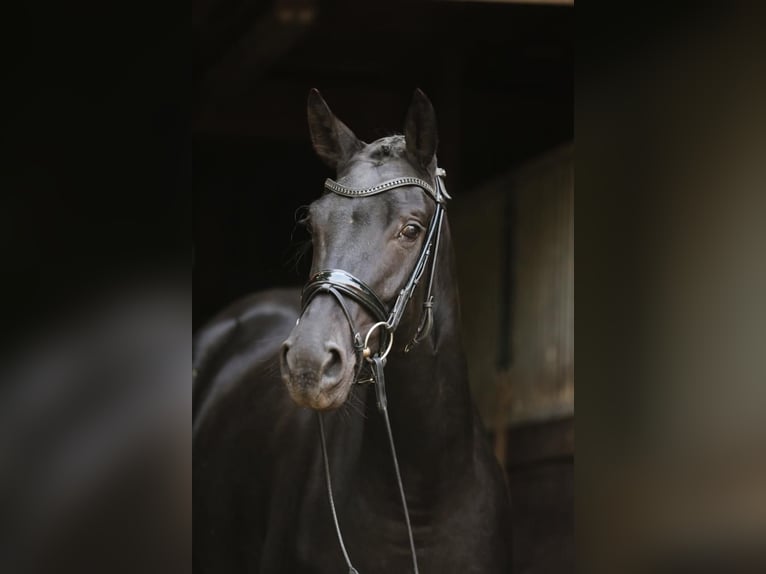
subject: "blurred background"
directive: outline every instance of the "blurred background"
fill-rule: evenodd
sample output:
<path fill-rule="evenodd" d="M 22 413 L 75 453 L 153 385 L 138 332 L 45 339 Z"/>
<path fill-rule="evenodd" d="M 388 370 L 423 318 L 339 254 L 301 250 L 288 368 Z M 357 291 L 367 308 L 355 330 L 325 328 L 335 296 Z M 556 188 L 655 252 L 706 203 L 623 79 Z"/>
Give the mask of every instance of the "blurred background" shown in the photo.
<path fill-rule="evenodd" d="M 766 75 L 764 71 L 766 4 L 745 1 L 670 3 L 654 10 L 624 10 L 622 5 L 592 7 L 578 26 L 577 108 L 577 267 L 578 351 L 576 503 L 578 570 L 589 572 L 766 573 L 766 297 Z"/>
<path fill-rule="evenodd" d="M 198 328 L 229 303 L 256 290 L 277 286 L 301 286 L 306 280 L 311 256 L 296 257 L 306 237 L 295 224 L 298 209 L 319 197 L 328 171 L 311 149 L 306 118 L 306 99 L 310 88 L 318 88 L 334 112 L 365 142 L 400 131 L 414 88 L 424 89 L 436 108 L 440 136 L 439 165 L 447 170 L 447 186 L 454 199 L 447 208 L 456 250 L 465 342 L 473 391 L 499 460 L 506 469 L 513 500 L 515 569 L 519 574 L 574 571 L 573 505 L 574 415 L 574 124 L 574 7 L 567 1 L 445 2 L 367 2 L 307 0 L 256 1 L 194 0 L 193 154 L 194 326 Z"/>

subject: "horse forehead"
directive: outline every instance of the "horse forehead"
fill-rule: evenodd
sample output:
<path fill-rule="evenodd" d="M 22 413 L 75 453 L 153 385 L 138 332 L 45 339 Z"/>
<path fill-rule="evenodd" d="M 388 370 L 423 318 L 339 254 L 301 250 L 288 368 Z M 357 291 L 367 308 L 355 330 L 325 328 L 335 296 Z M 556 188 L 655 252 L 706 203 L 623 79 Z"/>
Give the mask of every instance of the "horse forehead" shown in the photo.
<path fill-rule="evenodd" d="M 377 222 L 387 223 L 402 216 L 420 213 L 429 216 L 433 209 L 433 202 L 421 188 L 414 186 L 409 186 L 394 189 L 370 196 L 351 198 L 328 193 L 316 204 L 321 219 L 328 223 L 337 225 L 349 223 L 357 223 L 367 225 Z"/>
<path fill-rule="evenodd" d="M 346 187 L 359 188 L 369 188 L 389 180 L 404 177 L 424 177 L 405 157 L 388 157 L 383 160 L 378 159 L 363 150 L 357 157 L 352 160 L 337 181 Z"/>

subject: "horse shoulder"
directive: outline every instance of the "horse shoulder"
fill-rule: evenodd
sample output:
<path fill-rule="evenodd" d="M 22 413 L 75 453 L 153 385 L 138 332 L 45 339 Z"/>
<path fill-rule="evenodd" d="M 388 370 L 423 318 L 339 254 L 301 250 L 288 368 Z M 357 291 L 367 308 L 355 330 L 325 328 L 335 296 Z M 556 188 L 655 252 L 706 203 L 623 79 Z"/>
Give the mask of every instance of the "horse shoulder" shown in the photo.
<path fill-rule="evenodd" d="M 260 368 L 266 371 L 267 379 L 273 379 L 276 372 L 279 348 L 294 324 L 299 312 L 299 292 L 294 289 L 274 289 L 253 294 L 234 302 L 214 317 L 195 334 L 192 341 L 193 357 L 193 409 L 195 421 L 199 414 L 224 391 L 240 382 L 249 373 Z"/>

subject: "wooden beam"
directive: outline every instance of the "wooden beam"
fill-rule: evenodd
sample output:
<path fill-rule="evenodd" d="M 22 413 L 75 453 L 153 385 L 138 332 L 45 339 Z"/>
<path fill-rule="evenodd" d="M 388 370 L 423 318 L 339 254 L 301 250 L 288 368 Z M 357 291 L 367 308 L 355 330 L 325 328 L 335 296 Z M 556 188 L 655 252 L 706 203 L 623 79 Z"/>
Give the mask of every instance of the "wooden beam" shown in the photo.
<path fill-rule="evenodd" d="M 456 3 L 480 3 L 503 4 L 528 5 L 551 5 L 574 6 L 574 0 L 436 0 L 438 1 Z"/>

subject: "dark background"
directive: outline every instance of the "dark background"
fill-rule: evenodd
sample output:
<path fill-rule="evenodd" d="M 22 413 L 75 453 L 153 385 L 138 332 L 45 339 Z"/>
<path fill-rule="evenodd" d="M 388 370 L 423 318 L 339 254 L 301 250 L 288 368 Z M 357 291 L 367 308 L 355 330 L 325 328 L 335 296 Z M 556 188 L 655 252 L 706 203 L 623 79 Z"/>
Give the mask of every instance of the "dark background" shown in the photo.
<path fill-rule="evenodd" d="M 574 13 L 572 7 L 448 2 L 382 3 L 305 1 L 257 3 L 201 0 L 194 4 L 193 182 L 194 222 L 194 328 L 236 298 L 256 290 L 278 285 L 302 285 L 308 267 L 294 264 L 293 257 L 304 236 L 295 227 L 295 211 L 319 196 L 324 178 L 332 175 L 315 156 L 309 142 L 305 106 L 309 88 L 318 87 L 334 112 L 366 142 L 400 130 L 414 88 L 422 88 L 436 108 L 440 134 L 439 161 L 448 172 L 450 193 L 462 194 L 522 161 L 573 138 Z"/>

